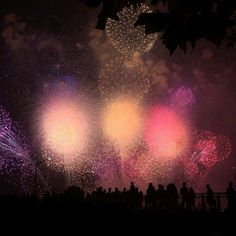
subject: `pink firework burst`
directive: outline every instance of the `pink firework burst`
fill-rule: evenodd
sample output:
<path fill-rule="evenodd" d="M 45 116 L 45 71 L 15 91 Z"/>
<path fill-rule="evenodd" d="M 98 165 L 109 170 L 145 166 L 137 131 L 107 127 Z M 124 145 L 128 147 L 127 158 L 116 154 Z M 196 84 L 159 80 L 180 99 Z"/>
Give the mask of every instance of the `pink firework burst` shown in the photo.
<path fill-rule="evenodd" d="M 226 159 L 230 156 L 232 149 L 230 140 L 226 137 L 222 136 L 218 136 L 213 133 L 209 131 L 202 131 L 198 130 L 194 132 L 194 144 L 193 160 L 198 163 L 200 163 L 206 167 L 209 168 L 213 167 L 218 161 Z"/>
<path fill-rule="evenodd" d="M 181 155 L 186 151 L 188 147 L 189 138 L 189 126 L 187 122 L 174 110 L 169 107 L 165 106 L 154 106 L 149 112 L 147 117 L 144 137 L 149 148 L 152 152 L 160 158 L 164 160 L 172 160 Z"/>
<path fill-rule="evenodd" d="M 193 138 L 191 148 L 186 156 L 180 159 L 182 163 L 187 179 L 193 182 L 198 184 L 202 183 L 204 179 L 208 174 L 209 172 L 218 162 L 228 158 L 232 151 L 231 142 L 227 137 L 223 136 L 218 136 L 211 132 L 207 131 L 195 130 L 193 133 Z"/>
<path fill-rule="evenodd" d="M 172 106 L 177 108 L 178 109 L 184 110 L 188 110 L 192 108 L 196 100 L 194 95 L 191 89 L 187 87 L 183 86 L 179 88 L 178 88 L 174 93 L 171 98 L 171 104 Z"/>

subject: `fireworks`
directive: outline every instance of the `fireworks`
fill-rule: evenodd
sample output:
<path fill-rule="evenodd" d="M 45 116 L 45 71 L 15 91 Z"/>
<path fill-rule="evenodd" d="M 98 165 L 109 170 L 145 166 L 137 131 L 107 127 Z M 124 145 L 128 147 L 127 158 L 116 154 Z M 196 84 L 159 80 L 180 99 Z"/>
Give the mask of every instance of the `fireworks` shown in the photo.
<path fill-rule="evenodd" d="M 108 18 L 106 25 L 106 33 L 109 39 L 113 45 L 118 51 L 127 56 L 131 56 L 135 54 L 141 54 L 150 50 L 153 46 L 157 39 L 158 33 L 146 35 L 145 32 L 145 26 L 141 25 L 137 26 L 134 26 L 135 22 L 137 21 L 139 16 L 144 13 L 150 13 L 151 11 L 149 7 L 145 4 L 141 4 L 140 6 L 135 6 L 131 5 L 129 8 L 125 7 L 117 14 L 119 20 L 115 20 Z"/>
<path fill-rule="evenodd" d="M 47 141 L 47 142 L 51 144 L 54 150 L 59 153 L 67 155 L 74 154 L 81 151 L 85 147 L 87 126 L 88 126 L 86 117 L 83 112 L 77 106 L 77 105 L 70 101 L 66 101 L 62 100 L 63 101 L 56 101 L 49 105 L 42 117 L 43 121 L 42 126 L 44 137 Z"/>
<path fill-rule="evenodd" d="M 4 176 L 6 181 L 20 188 L 19 190 L 25 193 L 29 193 L 32 189 L 32 177 L 34 173 L 34 166 L 32 161 L 30 157 L 30 148 L 26 141 L 26 139 L 22 132 L 21 127 L 15 122 L 11 118 L 4 108 L 0 107 L 0 168 L 0 173 Z"/>
<path fill-rule="evenodd" d="M 193 92 L 188 88 L 183 86 L 179 88 L 178 88 L 176 92 L 172 95 L 171 100 L 171 104 L 176 108 L 182 110 L 188 110 L 188 109 L 192 108 L 195 102 L 195 98 Z"/>
<path fill-rule="evenodd" d="M 103 112 L 102 117 L 102 123 L 103 129 L 105 136 L 121 149 L 123 150 L 130 146 L 134 142 L 135 142 L 141 133 L 142 123 L 142 114 L 140 106 L 131 98 L 127 97 L 118 97 L 108 103 Z"/>
<path fill-rule="evenodd" d="M 192 143 L 191 148 L 183 159 L 181 160 L 186 174 L 188 179 L 189 179 L 196 183 L 200 184 L 207 175 L 211 169 L 211 168 L 215 166 L 217 162 L 221 161 L 228 158 L 232 152 L 231 143 L 228 138 L 222 136 L 218 136 L 211 132 L 207 131 L 195 130 L 192 135 Z"/>
<path fill-rule="evenodd" d="M 51 100 L 47 105 L 42 112 L 41 117 L 41 121 L 40 128 L 43 140 L 43 142 L 49 146 L 56 154 L 63 156 L 65 162 L 68 163 L 72 160 L 69 158 L 73 158 L 85 150 L 88 143 L 89 131 L 90 133 L 88 116 L 83 105 L 77 101 L 64 97 L 59 98 Z"/>
<path fill-rule="evenodd" d="M 107 100 L 113 97 L 118 96 L 121 94 L 128 94 L 138 100 L 141 100 L 146 93 L 147 93 L 150 86 L 150 76 L 148 72 L 143 63 L 139 57 L 134 57 L 130 60 L 126 60 L 121 58 L 110 62 L 110 63 L 105 65 L 100 72 L 98 79 L 100 94 L 101 92 L 101 96 Z"/>
<path fill-rule="evenodd" d="M 177 157 L 185 152 L 188 146 L 189 136 L 189 128 L 185 121 L 173 110 L 168 107 L 162 106 L 154 106 L 150 111 L 147 117 L 145 134 L 145 138 L 148 145 L 152 152 L 156 154 L 159 158 L 163 158 L 165 160 L 169 160 L 173 159 Z"/>
<path fill-rule="evenodd" d="M 0 114 L 1 112 L 0 119 L 0 127 L 1 125 L 0 132 L 0 149 L 4 151 L 6 153 L 10 153 L 16 156 L 23 157 L 27 156 L 28 154 L 28 149 L 26 145 L 24 145 L 24 141 L 22 144 L 21 141 L 23 140 L 19 140 L 20 138 L 16 133 L 18 132 L 20 136 L 20 134 L 16 128 L 16 124 L 14 125 L 12 120 L 9 115 L 4 109 L 0 107 Z M 24 140 L 23 136 L 22 139 Z"/>
<path fill-rule="evenodd" d="M 101 138 L 97 144 L 96 145 L 96 151 L 93 152 L 94 161 L 93 164 L 93 170 L 98 176 L 100 185 L 107 188 L 110 187 L 117 187 L 119 184 L 120 179 L 119 158 L 119 153 L 105 138 Z"/>
<path fill-rule="evenodd" d="M 192 159 L 195 163 L 199 163 L 206 167 L 207 168 L 209 168 L 215 165 L 215 163 L 221 160 L 228 158 L 231 152 L 231 144 L 229 140 L 226 137 L 222 136 L 218 136 L 209 131 L 202 131 L 196 130 L 193 135 L 195 141 L 194 146 L 194 152 L 192 158 Z"/>

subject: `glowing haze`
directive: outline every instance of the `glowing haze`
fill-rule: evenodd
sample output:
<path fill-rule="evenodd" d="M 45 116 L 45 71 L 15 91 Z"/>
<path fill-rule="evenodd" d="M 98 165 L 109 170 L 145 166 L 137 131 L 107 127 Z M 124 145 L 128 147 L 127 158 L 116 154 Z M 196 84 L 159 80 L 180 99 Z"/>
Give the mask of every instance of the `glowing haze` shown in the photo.
<path fill-rule="evenodd" d="M 189 128 L 185 121 L 173 110 L 168 107 L 164 106 L 156 106 L 151 108 L 149 113 L 147 117 L 145 128 L 145 139 L 151 151 L 158 156 L 167 160 L 175 159 L 177 156 L 182 154 L 186 149 L 188 145 L 189 134 L 188 133 Z"/>
<path fill-rule="evenodd" d="M 120 149 L 124 151 L 128 146 L 137 140 L 140 134 L 142 125 L 142 120 L 141 109 L 137 103 L 131 98 L 120 96 L 108 103 L 103 112 L 102 117 L 103 130 L 106 137 L 116 145 L 118 145 Z"/>
<path fill-rule="evenodd" d="M 82 152 L 86 147 L 87 142 L 88 138 L 88 128 L 89 126 L 88 117 L 82 104 L 76 101 L 70 99 L 64 98 L 54 99 L 48 104 L 46 108 L 43 112 L 41 119 L 41 126 L 44 141 L 58 154 L 62 154 L 66 157 Z"/>

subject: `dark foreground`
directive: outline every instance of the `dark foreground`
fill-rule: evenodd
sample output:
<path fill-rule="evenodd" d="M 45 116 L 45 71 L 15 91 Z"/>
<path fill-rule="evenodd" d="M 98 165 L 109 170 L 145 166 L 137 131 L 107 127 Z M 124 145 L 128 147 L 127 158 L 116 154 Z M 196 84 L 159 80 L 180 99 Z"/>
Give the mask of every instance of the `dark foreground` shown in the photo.
<path fill-rule="evenodd" d="M 181 208 L 160 209 L 156 207 L 142 208 L 131 207 L 126 205 L 112 203 L 96 203 L 77 196 L 66 196 L 54 198 L 49 197 L 39 201 L 34 198 L 21 198 L 6 196 L 0 198 L 1 231 L 1 235 L 96 235 L 236 235 L 236 212 L 232 210 L 226 210 L 222 212 L 216 209 L 212 210 L 180 209 Z"/>

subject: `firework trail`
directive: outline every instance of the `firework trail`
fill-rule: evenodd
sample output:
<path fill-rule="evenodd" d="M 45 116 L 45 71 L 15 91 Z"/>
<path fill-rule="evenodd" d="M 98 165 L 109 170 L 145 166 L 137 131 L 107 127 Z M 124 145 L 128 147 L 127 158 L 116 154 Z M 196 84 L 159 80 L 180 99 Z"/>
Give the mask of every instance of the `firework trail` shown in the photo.
<path fill-rule="evenodd" d="M 0 138 L 0 149 L 7 153 L 10 153 L 16 156 L 20 157 L 24 157 L 28 155 L 28 150 L 23 146 L 17 140 L 16 134 L 10 129 L 7 126 L 2 133 L 1 131 Z"/>
<path fill-rule="evenodd" d="M 34 162 L 31 158 L 31 149 L 27 142 L 25 136 L 23 135 L 22 128 L 10 118 L 9 114 L 6 112 L 4 108 L 0 107 L 0 156 L 0 171 L 5 180 L 11 184 L 15 185 L 16 189 L 20 187 L 19 191 L 29 194 L 32 193 L 33 187 L 34 168 L 35 166 Z M 44 181 L 44 179 L 39 172 L 40 180 Z"/>

